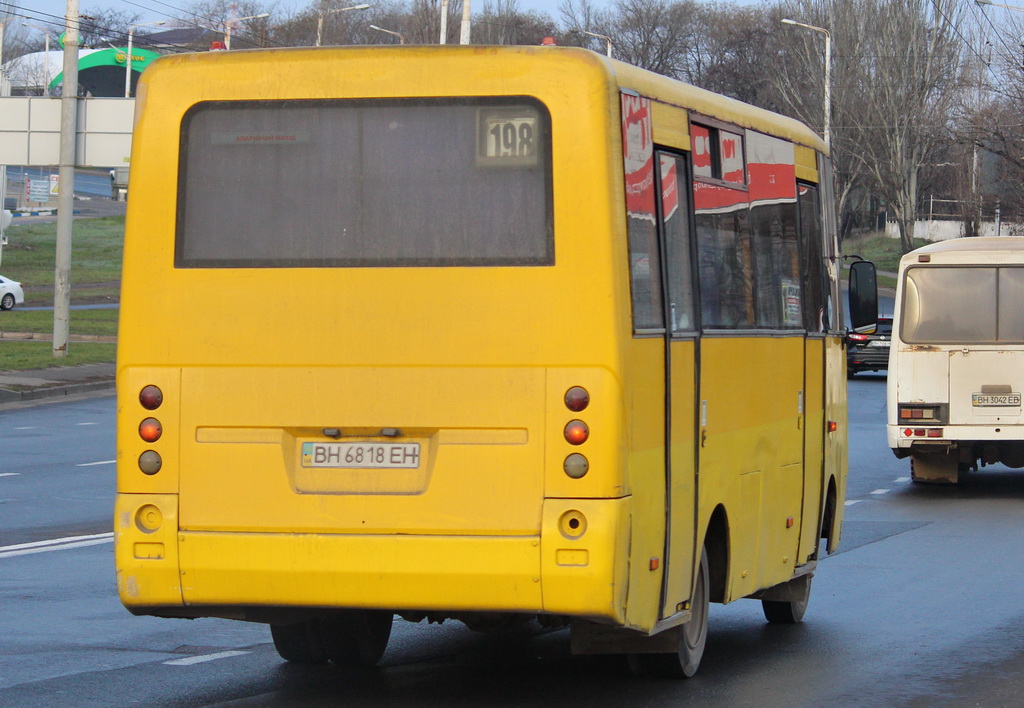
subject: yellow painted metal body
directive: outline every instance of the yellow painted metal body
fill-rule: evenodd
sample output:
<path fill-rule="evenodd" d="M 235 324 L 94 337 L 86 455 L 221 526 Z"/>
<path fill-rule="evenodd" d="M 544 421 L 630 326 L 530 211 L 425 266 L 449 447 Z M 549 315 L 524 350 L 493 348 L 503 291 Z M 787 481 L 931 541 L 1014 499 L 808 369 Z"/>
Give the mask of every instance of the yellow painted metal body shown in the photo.
<path fill-rule="evenodd" d="M 156 61 L 140 81 L 125 255 L 118 357 L 118 489 L 116 520 L 118 585 L 123 603 L 137 614 L 244 616 L 252 609 L 370 607 L 415 611 L 551 613 L 650 631 L 686 608 L 711 513 L 724 508 L 728 522 L 728 601 L 787 580 L 816 554 L 822 503 L 830 477 L 845 486 L 845 443 L 821 440 L 824 423 L 846 409 L 835 366 L 836 344 L 802 336 L 687 338 L 670 344 L 671 401 L 666 405 L 665 340 L 632 335 L 619 112 L 620 90 L 636 92 L 655 100 L 654 140 L 687 151 L 689 110 L 795 141 L 800 177 L 815 177 L 820 141 L 800 124 L 583 51 L 541 48 L 407 47 L 264 51 L 175 56 Z M 187 111 L 202 101 L 475 96 L 533 96 L 551 112 L 555 265 L 524 268 L 174 268 L 180 127 Z M 423 464 L 415 470 L 323 470 L 299 466 L 300 445 L 334 427 L 371 441 L 390 428 L 421 444 Z M 567 443 L 562 430 L 573 418 L 585 419 L 591 436 L 580 448 Z M 580 414 L 567 410 L 562 397 L 571 386 L 585 386 L 592 402 Z M 562 462 L 572 452 L 584 452 L 591 466 L 582 480 L 567 477 Z M 139 422 L 152 414 L 161 420 L 164 435 L 152 444 L 139 439 Z M 155 412 L 143 409 L 137 396 L 145 385 L 160 386 L 165 400 Z M 154 475 L 142 474 L 136 461 L 149 449 L 160 454 L 163 467 Z M 674 471 L 666 492 L 666 458 Z"/>

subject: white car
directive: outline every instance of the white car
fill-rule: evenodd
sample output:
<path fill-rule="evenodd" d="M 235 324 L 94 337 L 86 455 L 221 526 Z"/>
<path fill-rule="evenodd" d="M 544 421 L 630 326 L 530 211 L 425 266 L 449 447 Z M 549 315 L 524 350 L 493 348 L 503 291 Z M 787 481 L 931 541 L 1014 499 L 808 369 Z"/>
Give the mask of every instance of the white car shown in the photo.
<path fill-rule="evenodd" d="M 0 276 L 0 310 L 10 310 L 17 304 L 22 304 L 24 301 L 24 293 L 21 284 L 6 277 Z"/>

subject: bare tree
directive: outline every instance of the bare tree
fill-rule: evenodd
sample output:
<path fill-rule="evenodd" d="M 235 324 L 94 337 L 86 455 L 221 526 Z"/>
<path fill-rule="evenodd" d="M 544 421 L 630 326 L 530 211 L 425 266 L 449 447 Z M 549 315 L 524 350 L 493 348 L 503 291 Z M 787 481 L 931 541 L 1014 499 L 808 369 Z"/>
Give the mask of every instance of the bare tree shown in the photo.
<path fill-rule="evenodd" d="M 108 8 L 104 9 L 91 9 L 82 11 L 79 27 L 79 43 L 82 48 L 104 48 L 109 44 L 120 44 L 125 43 L 130 26 L 140 21 L 142 15 L 128 10 Z"/>
<path fill-rule="evenodd" d="M 554 36 L 557 32 L 557 27 L 551 18 L 541 13 L 520 11 L 518 0 L 485 0 L 481 13 L 475 18 L 473 26 L 473 42 L 483 44 L 514 45 L 539 45 L 546 36 Z"/>
<path fill-rule="evenodd" d="M 956 133 L 961 142 L 969 146 L 972 152 L 972 196 L 978 205 L 974 213 L 980 212 L 983 205 L 990 209 L 1006 207 L 1019 218 L 1024 212 L 1024 100 L 1024 25 L 1017 14 L 1007 13 L 1006 17 L 992 17 L 989 10 L 983 10 L 982 22 L 983 40 L 986 35 L 989 41 L 978 41 L 977 61 L 979 65 L 977 93 L 969 92 Z"/>
<path fill-rule="evenodd" d="M 919 178 L 923 168 L 934 161 L 935 152 L 946 141 L 946 130 L 962 77 L 962 43 L 954 33 L 962 7 L 953 0 L 906 0 L 897 4 L 880 0 L 859 0 L 864 3 L 864 15 L 872 18 L 871 31 L 865 32 L 858 80 L 848 89 L 854 102 L 849 105 L 851 142 L 855 158 L 860 160 L 879 192 L 888 202 L 898 226 L 903 252 L 912 250 L 919 195 Z"/>
<path fill-rule="evenodd" d="M 798 0 L 780 3 L 780 10 L 799 21 L 831 30 L 836 56 L 832 95 L 834 159 L 839 172 L 841 204 L 861 184 L 883 197 L 896 221 L 904 252 L 912 249 L 922 170 L 935 161 L 935 153 L 945 144 L 953 103 L 962 84 L 963 46 L 956 29 L 963 7 L 955 0 Z M 815 32 L 792 37 L 793 60 L 780 67 L 780 88 L 795 113 L 815 126 L 821 118 L 823 109 L 814 107 L 823 71 L 810 69 L 814 62 L 820 67 L 821 55 L 808 44 L 822 39 Z"/>
<path fill-rule="evenodd" d="M 272 39 L 272 27 L 276 21 L 273 15 L 277 8 L 276 4 L 252 0 L 233 1 L 229 0 L 199 0 L 186 8 L 177 21 L 184 26 L 202 28 L 225 34 L 230 24 L 232 49 L 278 46 Z M 256 17 L 268 12 L 271 17 Z"/>

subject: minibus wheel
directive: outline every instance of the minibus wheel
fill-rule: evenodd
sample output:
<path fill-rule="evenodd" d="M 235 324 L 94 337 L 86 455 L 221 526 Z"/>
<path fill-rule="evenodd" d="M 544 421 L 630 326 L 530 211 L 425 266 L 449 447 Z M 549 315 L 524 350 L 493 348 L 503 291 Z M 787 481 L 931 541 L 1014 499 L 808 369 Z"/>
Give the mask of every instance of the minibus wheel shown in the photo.
<path fill-rule="evenodd" d="M 707 553 L 703 548 L 691 605 L 691 620 L 679 627 L 679 647 L 677 653 L 629 654 L 630 668 L 634 674 L 648 673 L 665 678 L 690 678 L 696 673 L 703 655 L 706 644 L 708 625 L 710 586 Z"/>
<path fill-rule="evenodd" d="M 298 663 L 326 663 L 330 658 L 327 653 L 321 633 L 320 621 L 316 619 L 308 619 L 296 623 L 283 625 L 271 625 L 271 632 L 275 648 L 280 656 L 287 661 Z"/>
<path fill-rule="evenodd" d="M 394 617 L 392 612 L 379 610 L 349 610 L 332 616 L 323 623 L 321 630 L 327 654 L 332 661 L 340 665 L 354 667 L 370 667 L 377 664 L 385 652 L 390 636 Z"/>
<path fill-rule="evenodd" d="M 788 624 L 793 624 L 801 622 L 808 606 L 811 586 L 811 575 L 806 575 L 789 582 L 789 586 L 797 598 L 787 600 L 762 600 L 762 608 L 766 619 L 769 623 Z"/>

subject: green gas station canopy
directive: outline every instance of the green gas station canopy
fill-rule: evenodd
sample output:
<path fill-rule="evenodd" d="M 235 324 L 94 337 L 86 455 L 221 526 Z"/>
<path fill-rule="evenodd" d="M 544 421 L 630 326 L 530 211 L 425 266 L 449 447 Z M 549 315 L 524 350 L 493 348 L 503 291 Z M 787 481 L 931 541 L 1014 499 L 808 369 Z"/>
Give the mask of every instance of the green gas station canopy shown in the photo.
<path fill-rule="evenodd" d="M 86 91 L 95 97 L 116 97 L 124 95 L 125 74 L 127 61 L 127 48 L 108 48 L 83 54 L 79 59 L 78 78 L 80 89 Z M 132 52 L 131 79 L 132 93 L 140 73 L 160 54 L 152 51 L 133 47 Z M 60 86 L 63 78 L 62 71 L 49 84 L 50 88 Z"/>

